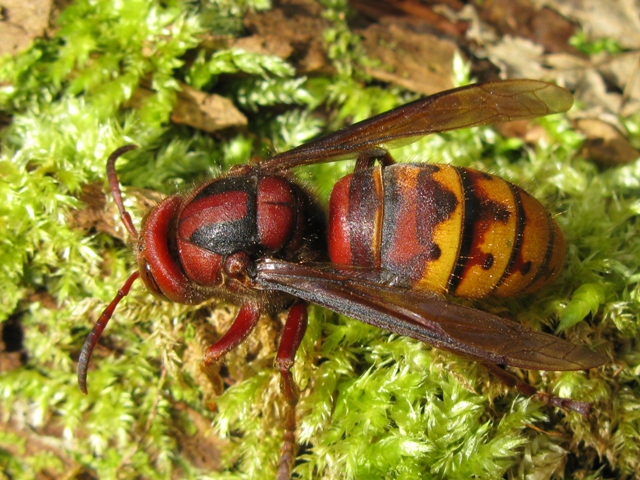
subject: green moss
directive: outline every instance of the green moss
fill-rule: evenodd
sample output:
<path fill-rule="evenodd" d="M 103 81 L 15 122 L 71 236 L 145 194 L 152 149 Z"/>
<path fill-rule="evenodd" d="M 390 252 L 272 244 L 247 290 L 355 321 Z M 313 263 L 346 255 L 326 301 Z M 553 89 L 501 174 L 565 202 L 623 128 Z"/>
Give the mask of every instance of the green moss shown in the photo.
<path fill-rule="evenodd" d="M 74 376 L 78 351 L 93 322 L 135 266 L 131 254 L 119 239 L 79 227 L 73 219 L 84 205 L 79 196 L 86 184 L 105 181 L 105 158 L 115 147 L 132 141 L 142 147 L 118 163 L 126 204 L 136 220 L 145 214 L 131 187 L 171 193 L 232 165 L 246 163 L 256 151 L 286 150 L 316 135 L 394 107 L 412 98 L 412 94 L 369 83 L 357 35 L 349 29 L 345 2 L 322 2 L 330 27 L 324 35 L 336 75 L 298 78 L 291 66 L 278 58 L 227 49 L 208 51 L 197 49 L 204 31 L 235 36 L 242 31 L 242 16 L 250 9 L 268 8 L 264 2 L 212 2 L 198 11 L 185 1 L 93 2 L 78 0 L 62 11 L 55 34 L 14 58 L 0 59 L 0 110 L 12 115 L 12 124 L 1 132 L 0 161 L 0 320 L 17 319 L 25 331 L 26 366 L 0 373 L 3 421 L 26 420 L 36 438 L 57 438 L 56 453 L 28 450 L 24 438 L 9 429 L 0 436 L 0 463 L 5 475 L 20 479 L 45 470 L 59 476 L 88 468 L 99 478 L 265 478 L 275 471 L 282 434 L 279 377 L 272 365 L 279 324 L 266 322 L 226 363 L 228 387 L 216 397 L 209 381 L 199 378 L 196 359 L 209 317 L 224 312 L 224 306 L 186 307 L 157 302 L 138 284 L 119 308 L 93 358 L 88 397 L 79 393 Z M 589 344 L 620 362 L 589 373 L 521 372 L 530 383 L 563 396 L 594 401 L 593 419 L 561 413 L 508 391 L 479 366 L 314 307 L 294 372 L 302 393 L 298 412 L 301 455 L 295 471 L 304 478 L 518 478 L 531 474 L 595 477 L 603 464 L 618 476 L 633 476 L 640 454 L 638 315 L 640 163 L 600 170 L 579 156 L 581 141 L 563 115 L 539 120 L 548 137 L 535 147 L 501 137 L 490 127 L 431 136 L 393 153 L 400 160 L 452 162 L 496 173 L 528 189 L 555 213 L 569 244 L 567 266 L 559 281 L 536 296 L 481 305 L 538 328 L 556 329 L 573 341 Z M 247 132 L 216 138 L 168 122 L 180 81 L 226 95 L 254 117 Z M 336 180 L 353 168 L 350 162 L 305 168 L 300 176 L 325 200 Z M 195 414 L 214 426 L 197 439 L 223 438 L 207 445 L 203 455 L 220 460 L 215 472 L 195 461 L 183 442 L 196 431 Z M 123 108 L 141 81 L 155 92 L 139 109 Z M 468 82 L 469 69 L 457 60 L 456 80 Z M 326 122 L 312 112 L 321 105 L 331 112 Z M 244 77 L 232 86 L 218 80 L 229 74 Z M 630 132 L 637 137 L 638 119 L 627 119 Z M 116 214 L 106 214 L 107 220 L 117 225 Z"/>
<path fill-rule="evenodd" d="M 624 50 L 617 41 L 611 38 L 602 38 L 590 40 L 587 32 L 583 30 L 580 30 L 569 39 L 569 44 L 573 46 L 583 53 L 588 55 L 592 55 L 600 53 L 609 53 L 614 54 L 622 52 Z"/>

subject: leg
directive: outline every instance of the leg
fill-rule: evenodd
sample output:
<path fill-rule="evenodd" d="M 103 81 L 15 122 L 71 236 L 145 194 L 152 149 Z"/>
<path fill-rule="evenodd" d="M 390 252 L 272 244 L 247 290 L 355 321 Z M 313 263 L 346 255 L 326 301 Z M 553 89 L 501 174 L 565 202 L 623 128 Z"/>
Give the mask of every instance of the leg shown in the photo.
<path fill-rule="evenodd" d="M 255 303 L 244 303 L 241 307 L 233 323 L 226 333 L 216 342 L 208 348 L 202 361 L 204 366 L 209 366 L 214 363 L 231 350 L 235 348 L 246 339 L 257 323 L 260 317 L 260 309 Z"/>
<path fill-rule="evenodd" d="M 366 151 L 359 154 L 357 159 L 356 164 L 354 171 L 358 172 L 370 168 L 374 165 L 376 160 L 380 162 L 383 167 L 391 165 L 395 163 L 392 156 L 388 152 L 387 150 L 381 148 L 377 148 L 370 151 Z"/>
<path fill-rule="evenodd" d="M 298 392 L 292 376 L 291 369 L 294 363 L 295 355 L 305 334 L 308 320 L 307 313 L 307 304 L 303 302 L 296 302 L 289 311 L 278 350 L 275 363 L 281 374 L 281 388 L 286 402 L 285 417 L 285 428 L 282 448 L 278 468 L 277 480 L 289 480 L 295 457 L 296 441 L 295 435 L 296 423 L 295 409 L 298 401 Z"/>
<path fill-rule="evenodd" d="M 562 398 L 549 393 L 539 391 L 535 388 L 525 382 L 519 381 L 517 377 L 506 371 L 497 365 L 486 363 L 484 366 L 504 383 L 510 387 L 515 388 L 524 395 L 531 397 L 535 397 L 547 405 L 558 407 L 564 409 L 572 410 L 585 416 L 589 414 L 592 405 L 587 402 L 577 401 L 572 399 Z"/>

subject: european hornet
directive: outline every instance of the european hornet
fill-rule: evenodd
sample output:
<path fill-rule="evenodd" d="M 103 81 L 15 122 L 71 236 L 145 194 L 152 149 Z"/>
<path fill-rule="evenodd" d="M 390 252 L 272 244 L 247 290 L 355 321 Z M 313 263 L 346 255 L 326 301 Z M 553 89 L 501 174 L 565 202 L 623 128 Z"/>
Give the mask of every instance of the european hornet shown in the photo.
<path fill-rule="evenodd" d="M 288 310 L 275 362 L 281 374 L 281 387 L 287 403 L 284 438 L 277 478 L 289 478 L 295 455 L 295 409 L 298 393 L 290 370 L 307 325 L 307 301 L 361 321 L 481 362 L 509 385 L 548 404 L 587 414 L 591 404 L 540 392 L 497 366 L 503 365 L 536 370 L 584 370 L 604 364 L 604 356 L 557 337 L 531 329 L 489 313 L 447 301 L 446 295 L 475 298 L 493 295 L 502 297 L 537 290 L 555 277 L 562 267 L 565 247 L 563 236 L 553 217 L 529 193 L 498 177 L 467 168 L 429 164 L 395 164 L 387 149 L 410 143 L 430 133 L 536 117 L 567 111 L 573 103 L 571 93 L 557 86 L 536 80 L 510 80 L 478 84 L 442 92 L 405 105 L 310 142 L 257 164 L 237 167 L 222 176 L 203 183 L 186 194 L 169 196 L 147 214 L 139 235 L 123 204 L 114 162 L 134 146 L 124 146 L 111 154 L 106 165 L 110 188 L 129 234 L 137 240 L 138 272 L 133 273 L 104 312 L 85 341 L 78 365 L 79 388 L 86 393 L 86 376 L 91 353 L 117 305 L 139 276 L 154 295 L 165 300 L 193 305 L 214 297 L 241 305 L 235 321 L 224 336 L 207 349 L 203 363 L 208 366 L 245 340 L 262 315 Z M 354 172 L 337 182 L 330 197 L 328 228 L 323 213 L 308 192 L 294 180 L 289 170 L 299 165 L 357 158 Z"/>

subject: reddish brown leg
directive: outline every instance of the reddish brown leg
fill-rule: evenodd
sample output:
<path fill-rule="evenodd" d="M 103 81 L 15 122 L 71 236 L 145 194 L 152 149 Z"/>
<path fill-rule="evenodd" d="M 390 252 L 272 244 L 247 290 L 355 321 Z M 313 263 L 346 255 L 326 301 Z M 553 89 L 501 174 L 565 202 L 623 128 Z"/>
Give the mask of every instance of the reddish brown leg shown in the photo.
<path fill-rule="evenodd" d="M 377 149 L 373 151 L 365 152 L 360 153 L 357 159 L 356 164 L 354 171 L 358 172 L 369 168 L 373 167 L 376 161 L 379 161 L 382 166 L 386 166 L 393 165 L 395 162 L 392 156 L 386 150 L 382 149 Z"/>
<path fill-rule="evenodd" d="M 117 293 L 116 296 L 103 312 L 94 326 L 92 330 L 85 340 L 80 355 L 78 362 L 78 384 L 82 393 L 87 394 L 87 376 L 88 366 L 92 353 L 118 304 L 128 294 L 133 283 L 141 275 L 136 271 L 127 279 L 125 283 Z"/>
<path fill-rule="evenodd" d="M 298 399 L 298 392 L 291 371 L 297 351 L 305 334 L 308 322 L 307 311 L 307 304 L 303 302 L 296 302 L 290 309 L 283 331 L 275 362 L 281 374 L 281 388 L 286 402 L 285 419 L 285 428 L 282 448 L 278 468 L 277 480 L 289 480 L 295 457 L 296 445 L 295 431 L 296 427 L 296 414 L 295 410 Z"/>
<path fill-rule="evenodd" d="M 585 416 L 589 414 L 592 406 L 590 403 L 564 398 L 558 397 L 552 394 L 540 391 L 525 382 L 522 382 L 512 374 L 506 371 L 497 365 L 488 363 L 483 365 L 504 383 L 510 387 L 515 388 L 524 395 L 531 397 L 535 397 L 547 405 L 572 410 Z"/>
<path fill-rule="evenodd" d="M 226 333 L 216 342 L 207 349 L 203 358 L 202 362 L 205 366 L 209 366 L 214 363 L 231 350 L 235 348 L 246 339 L 257 323 L 260 317 L 261 312 L 259 307 L 253 303 L 244 303 L 241 307 L 233 323 Z"/>

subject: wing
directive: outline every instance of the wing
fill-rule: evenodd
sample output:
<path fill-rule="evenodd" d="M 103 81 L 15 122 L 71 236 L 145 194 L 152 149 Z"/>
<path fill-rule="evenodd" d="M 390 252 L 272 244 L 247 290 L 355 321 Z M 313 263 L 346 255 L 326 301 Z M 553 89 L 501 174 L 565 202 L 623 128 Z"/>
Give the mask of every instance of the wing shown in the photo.
<path fill-rule="evenodd" d="M 573 103 L 573 96 L 566 89 L 542 81 L 522 79 L 499 81 L 477 84 L 446 91 L 415 101 L 304 144 L 287 152 L 281 153 L 261 163 L 263 167 L 270 170 L 286 169 L 301 165 L 354 158 L 360 153 L 395 148 L 412 142 L 425 135 L 457 129 L 538 117 L 567 111 Z"/>
<path fill-rule="evenodd" d="M 419 340 L 460 355 L 480 361 L 529 369 L 558 371 L 590 369 L 605 363 L 606 359 L 599 354 L 552 335 L 532 330 L 519 324 L 479 310 L 447 302 L 444 298 L 434 294 L 425 294 L 398 288 L 383 283 L 378 272 L 326 264 L 315 266 L 295 264 L 279 260 L 267 259 L 258 262 L 255 280 L 261 288 L 280 290 L 371 325 Z"/>

